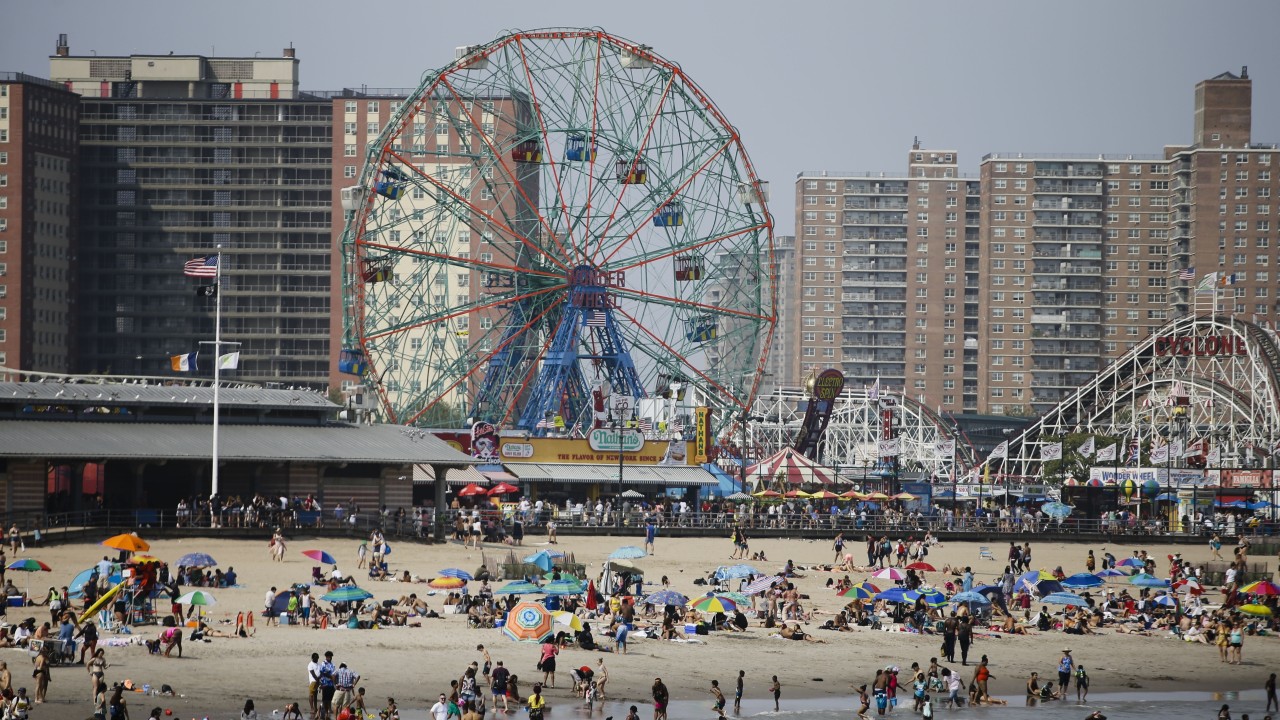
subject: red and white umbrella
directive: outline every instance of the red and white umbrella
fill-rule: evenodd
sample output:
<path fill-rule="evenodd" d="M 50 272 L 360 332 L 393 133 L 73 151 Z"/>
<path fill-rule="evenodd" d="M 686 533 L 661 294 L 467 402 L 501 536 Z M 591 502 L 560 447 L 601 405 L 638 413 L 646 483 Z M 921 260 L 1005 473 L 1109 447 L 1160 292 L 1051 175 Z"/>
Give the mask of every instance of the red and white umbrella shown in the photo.
<path fill-rule="evenodd" d="M 780 482 L 790 485 L 800 485 L 811 484 L 830 485 L 836 481 L 836 471 L 818 464 L 789 447 L 788 447 L 748 468 L 748 474 L 751 481 L 757 484 L 768 485 Z"/>
<path fill-rule="evenodd" d="M 897 568 L 888 567 L 879 571 L 872 575 L 873 578 L 898 582 L 906 579 L 906 573 Z"/>

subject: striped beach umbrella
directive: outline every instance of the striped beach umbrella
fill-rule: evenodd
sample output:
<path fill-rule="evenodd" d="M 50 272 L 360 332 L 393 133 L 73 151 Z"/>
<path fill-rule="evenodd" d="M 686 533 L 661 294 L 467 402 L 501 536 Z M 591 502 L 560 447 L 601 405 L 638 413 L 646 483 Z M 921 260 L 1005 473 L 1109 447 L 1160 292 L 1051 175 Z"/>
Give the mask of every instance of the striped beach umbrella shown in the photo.
<path fill-rule="evenodd" d="M 516 605 L 507 613 L 503 628 L 503 633 L 513 640 L 521 642 L 541 642 L 552 633 L 554 619 L 550 611 L 544 606 L 538 603 L 526 601 L 522 601 Z"/>

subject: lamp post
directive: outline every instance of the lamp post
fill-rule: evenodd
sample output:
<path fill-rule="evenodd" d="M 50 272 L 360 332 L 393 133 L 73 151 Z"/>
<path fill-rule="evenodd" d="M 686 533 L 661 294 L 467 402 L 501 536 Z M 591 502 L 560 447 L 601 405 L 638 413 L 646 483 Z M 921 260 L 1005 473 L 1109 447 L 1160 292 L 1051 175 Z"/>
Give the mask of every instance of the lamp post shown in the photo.
<path fill-rule="evenodd" d="M 741 429 L 741 437 L 742 441 L 739 448 L 741 492 L 746 492 L 747 433 L 748 422 L 762 422 L 766 418 L 759 416 L 751 415 L 744 411 L 738 418 Z"/>
<path fill-rule="evenodd" d="M 612 406 L 613 416 L 613 425 L 615 429 L 618 454 L 618 473 L 616 506 L 617 508 L 615 526 L 620 529 L 622 525 L 624 458 L 623 450 L 624 440 L 625 418 L 630 414 L 630 397 L 623 395 L 617 395 Z"/>

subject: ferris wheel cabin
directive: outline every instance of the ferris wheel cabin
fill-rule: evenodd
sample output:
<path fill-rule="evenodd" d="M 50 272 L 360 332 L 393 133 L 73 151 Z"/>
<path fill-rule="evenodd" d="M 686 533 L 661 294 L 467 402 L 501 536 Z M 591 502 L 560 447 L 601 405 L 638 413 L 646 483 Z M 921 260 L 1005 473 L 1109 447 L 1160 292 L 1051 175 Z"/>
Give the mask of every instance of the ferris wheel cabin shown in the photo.
<path fill-rule="evenodd" d="M 575 135 L 571 134 L 567 136 L 565 157 L 567 161 L 578 162 L 590 162 L 595 160 L 597 149 L 594 142 L 588 142 L 586 135 Z"/>
<path fill-rule="evenodd" d="M 640 158 L 628 159 L 619 158 L 615 162 L 615 173 L 619 183 L 631 185 L 646 184 L 648 179 L 648 170 L 646 161 Z"/>
<path fill-rule="evenodd" d="M 512 148 L 511 153 L 512 160 L 518 163 L 527 164 L 538 164 L 542 162 L 542 149 L 540 144 L 537 140 L 531 139 L 520 142 Z"/>
<path fill-rule="evenodd" d="M 356 349 L 342 349 L 339 354 L 339 359 L 338 368 L 341 373 L 362 377 L 368 373 L 368 361 L 363 351 Z"/>
<path fill-rule="evenodd" d="M 718 325 L 714 317 L 704 316 L 687 321 L 688 330 L 686 334 L 687 340 L 694 343 L 701 343 L 708 342 L 715 339 L 718 334 Z"/>
<path fill-rule="evenodd" d="M 405 193 L 405 185 L 408 181 L 408 177 L 399 171 L 393 168 L 386 168 L 381 171 L 383 179 L 375 183 L 375 192 L 389 199 L 396 200 L 400 199 Z"/>
<path fill-rule="evenodd" d="M 704 273 L 704 258 L 695 254 L 675 256 L 675 280 L 682 282 L 701 280 Z"/>
<path fill-rule="evenodd" d="M 684 209 L 682 203 L 673 200 L 662 205 L 653 219 L 654 226 L 659 227 L 677 227 L 683 225 L 684 215 Z"/>

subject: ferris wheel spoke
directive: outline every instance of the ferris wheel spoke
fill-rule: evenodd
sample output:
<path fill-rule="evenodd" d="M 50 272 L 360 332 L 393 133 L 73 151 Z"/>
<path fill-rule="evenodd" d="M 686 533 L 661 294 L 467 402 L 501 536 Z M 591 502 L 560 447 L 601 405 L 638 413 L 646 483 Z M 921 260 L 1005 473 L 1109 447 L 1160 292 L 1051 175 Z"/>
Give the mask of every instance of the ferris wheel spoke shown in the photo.
<path fill-rule="evenodd" d="M 616 291 L 619 298 L 632 298 L 670 307 L 694 310 L 703 315 L 707 314 L 756 320 L 769 320 L 773 318 L 769 315 L 760 313 L 743 311 L 723 306 L 712 305 L 672 296 L 668 296 L 634 288 L 621 288 Z"/>
<path fill-rule="evenodd" d="M 622 309 L 617 311 L 624 316 L 636 330 L 640 334 L 646 337 L 653 342 L 653 346 L 633 342 L 632 346 L 655 361 L 660 362 L 664 365 L 670 365 L 670 359 L 674 358 L 679 361 L 676 365 L 694 374 L 722 394 L 729 394 L 723 386 L 701 369 L 692 364 L 679 349 L 674 347 L 665 340 L 659 337 L 633 315 Z M 663 354 L 657 354 L 660 349 Z"/>
<path fill-rule="evenodd" d="M 563 291 L 564 286 L 554 286 L 523 293 L 499 296 L 487 301 L 468 304 L 460 308 L 452 308 L 442 314 L 428 317 L 416 316 L 401 324 L 391 326 L 381 332 L 367 334 L 365 338 L 373 340 L 404 333 L 405 331 L 432 326 L 449 320 L 468 315 L 477 311 L 498 309 L 513 302 L 534 298 L 552 293 Z"/>

